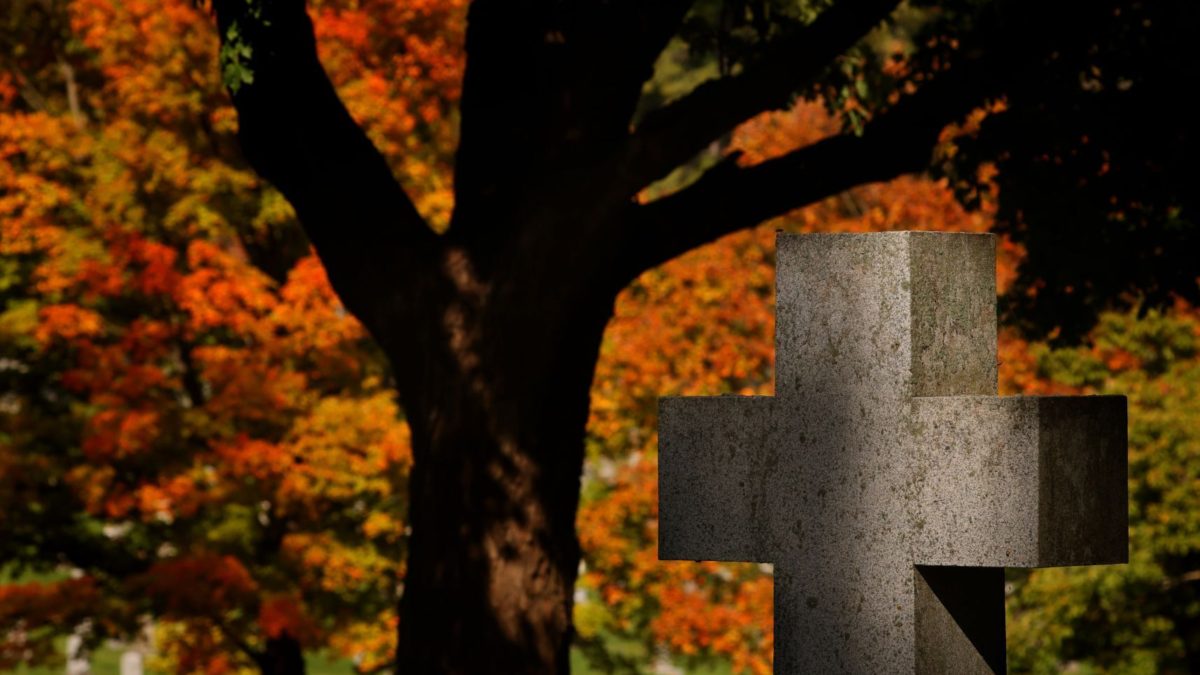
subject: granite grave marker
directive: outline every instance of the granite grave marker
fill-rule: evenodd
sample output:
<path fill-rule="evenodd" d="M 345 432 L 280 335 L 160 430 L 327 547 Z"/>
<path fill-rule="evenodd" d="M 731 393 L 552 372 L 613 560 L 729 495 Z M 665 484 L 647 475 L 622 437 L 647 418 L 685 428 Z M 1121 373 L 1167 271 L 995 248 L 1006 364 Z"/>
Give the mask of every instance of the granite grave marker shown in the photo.
<path fill-rule="evenodd" d="M 666 398 L 660 404 L 660 558 L 768 562 L 775 568 L 775 672 L 779 673 L 984 673 L 1005 671 L 1004 568 L 1120 563 L 1127 561 L 1126 402 L 1123 397 L 997 397 L 995 242 L 993 235 L 900 232 L 863 234 L 778 235 L 775 397 Z"/>

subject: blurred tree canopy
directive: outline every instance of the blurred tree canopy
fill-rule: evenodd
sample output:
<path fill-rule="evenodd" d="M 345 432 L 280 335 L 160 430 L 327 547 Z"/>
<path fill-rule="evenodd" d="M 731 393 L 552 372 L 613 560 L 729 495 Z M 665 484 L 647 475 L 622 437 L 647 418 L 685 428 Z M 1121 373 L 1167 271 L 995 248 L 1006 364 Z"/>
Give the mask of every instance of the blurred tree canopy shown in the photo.
<path fill-rule="evenodd" d="M 1016 588 L 1008 603 L 1011 668 L 1019 672 L 1054 673 L 1068 669 L 1088 673 L 1194 673 L 1200 664 L 1200 501 L 1197 497 L 1200 407 L 1200 311 L 1183 303 L 1166 310 L 1104 314 L 1084 347 L 1052 347 L 1046 344 L 1014 345 L 1015 362 L 1027 364 L 1026 372 L 1009 380 L 1029 393 L 1114 393 L 1129 396 L 1130 436 L 1130 561 L 1129 565 L 1039 570 L 1011 575 Z"/>
<path fill-rule="evenodd" d="M 6 3 L 0 37 L 0 525 L 0 668 L 62 659 L 61 637 L 78 631 L 90 649 L 111 638 L 137 642 L 149 630 L 162 668 L 184 672 L 285 671 L 302 667 L 301 650 L 327 649 L 370 671 L 388 663 L 394 653 L 405 535 L 410 444 L 384 357 L 337 298 L 285 200 L 250 171 L 236 149 L 234 113 L 222 88 L 217 39 L 208 14 L 188 3 L 81 1 Z M 330 6 L 323 23 L 330 60 L 342 64 L 345 99 L 372 117 L 381 147 L 452 129 L 437 116 L 450 107 L 457 81 L 440 90 L 434 76 L 388 86 L 376 73 L 381 56 L 412 70 L 440 68 L 437 30 L 423 35 L 434 44 L 421 55 L 403 54 L 393 42 L 367 42 L 362 11 Z M 438 154 L 403 157 L 427 172 L 425 206 L 434 217 L 446 209 Z M 396 34 L 421 25 L 454 31 L 454 6 L 437 16 L 395 8 Z"/>

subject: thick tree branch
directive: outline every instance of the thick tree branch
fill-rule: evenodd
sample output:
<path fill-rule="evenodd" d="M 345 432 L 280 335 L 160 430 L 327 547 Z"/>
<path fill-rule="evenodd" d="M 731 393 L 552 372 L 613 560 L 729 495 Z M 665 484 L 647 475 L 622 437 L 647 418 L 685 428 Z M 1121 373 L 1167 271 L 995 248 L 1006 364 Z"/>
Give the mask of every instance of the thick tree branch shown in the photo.
<path fill-rule="evenodd" d="M 1045 58 L 1052 55 L 1058 36 L 1071 28 L 1076 8 L 1088 7 L 1082 0 L 1075 0 L 1045 21 L 1027 21 L 1034 0 L 998 0 L 973 34 L 963 39 L 950 68 L 878 116 L 860 136 L 844 135 L 831 137 L 772 160 L 740 169 L 731 158 L 710 170 L 691 186 L 648 204 L 632 207 L 619 241 L 621 261 L 614 267 L 618 283 L 628 283 L 638 274 L 698 246 L 863 183 L 885 180 L 927 167 L 932 148 L 945 126 L 961 118 L 989 97 L 1020 94 L 1023 84 L 1036 80 Z"/>
<path fill-rule="evenodd" d="M 239 115 L 239 140 L 251 165 L 278 188 L 294 207 L 345 305 L 375 333 L 388 322 L 380 302 L 382 276 L 394 281 L 401 274 L 420 274 L 419 268 L 432 263 L 437 240 L 394 177 L 386 161 L 346 110 L 318 59 L 312 25 L 302 0 L 216 0 L 214 4 L 222 40 L 222 71 Z"/>
<path fill-rule="evenodd" d="M 996 82 L 980 65 L 944 75 L 869 124 L 862 137 L 847 134 L 831 137 L 784 155 L 749 167 L 736 167 L 736 155 L 717 165 L 689 187 L 645 205 L 636 206 L 626 228 L 623 250 L 626 259 L 619 267 L 623 282 L 695 247 L 863 183 L 885 180 L 927 167 L 932 148 L 943 128 L 978 105 Z"/>
<path fill-rule="evenodd" d="M 838 2 L 826 10 L 809 26 L 768 46 L 762 57 L 747 66 L 742 73 L 703 84 L 685 97 L 648 115 L 630 138 L 624 154 L 625 163 L 630 166 L 632 188 L 636 190 L 665 175 L 743 121 L 765 110 L 786 107 L 792 95 L 804 85 L 817 77 L 837 57 L 849 49 L 886 17 L 897 4 L 896 0 L 864 0 L 860 2 Z"/>
<path fill-rule="evenodd" d="M 461 105 L 460 141 L 455 166 L 456 207 L 450 235 L 478 251 L 498 253 L 507 238 L 524 228 L 530 214 L 544 211 L 545 194 L 595 184 L 593 177 L 579 178 L 577 167 L 593 165 L 601 157 L 613 164 L 612 149 L 625 141 L 645 82 L 652 76 L 654 64 L 694 0 L 585 0 L 569 3 L 476 0 L 471 4 L 466 39 L 467 61 Z M 515 213 L 505 223 L 496 217 Z"/>

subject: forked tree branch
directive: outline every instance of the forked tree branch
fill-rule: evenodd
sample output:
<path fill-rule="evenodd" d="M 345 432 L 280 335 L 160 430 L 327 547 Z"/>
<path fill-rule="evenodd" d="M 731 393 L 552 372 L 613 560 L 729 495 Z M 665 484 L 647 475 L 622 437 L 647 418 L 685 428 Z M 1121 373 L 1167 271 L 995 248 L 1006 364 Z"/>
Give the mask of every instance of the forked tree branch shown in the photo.
<path fill-rule="evenodd" d="M 1020 96 L 1024 84 L 1035 80 L 1045 59 L 1052 57 L 1058 35 L 1070 30 L 1078 9 L 1089 7 L 1083 0 L 1074 0 L 1051 20 L 1032 22 L 1027 20 L 1033 0 L 999 0 L 993 10 L 982 18 L 979 28 L 963 40 L 948 68 L 870 122 L 861 136 L 845 134 L 829 138 L 750 167 L 738 167 L 730 157 L 689 186 L 648 204 L 631 206 L 619 244 L 621 258 L 614 268 L 618 283 L 626 284 L 642 272 L 700 245 L 864 183 L 886 180 L 926 168 L 939 134 L 948 124 L 961 119 L 991 96 Z"/>
<path fill-rule="evenodd" d="M 941 76 L 869 124 L 861 137 L 843 133 L 750 167 L 737 167 L 734 154 L 686 188 L 649 203 L 635 207 L 624 234 L 624 258 L 619 271 L 626 283 L 638 274 L 698 246 L 863 183 L 885 180 L 925 168 L 941 130 L 979 104 L 997 82 L 980 63 Z"/>
<path fill-rule="evenodd" d="M 839 55 L 843 54 L 890 14 L 898 0 L 863 0 L 859 2 L 838 2 L 827 9 L 810 25 L 769 45 L 762 56 L 750 64 L 739 74 L 704 83 L 683 98 L 647 115 L 629 139 L 624 156 L 625 165 L 632 167 L 630 181 L 636 190 L 665 175 L 742 122 L 763 111 L 786 107 L 795 92 L 818 77 Z"/>
<path fill-rule="evenodd" d="M 249 163 L 284 194 L 295 210 L 345 305 L 375 333 L 386 321 L 380 310 L 380 277 L 386 274 L 392 279 L 433 263 L 432 252 L 438 241 L 394 177 L 387 162 L 348 113 L 318 59 L 313 27 L 302 0 L 213 0 L 222 40 L 222 70 L 239 116 L 239 139 Z"/>

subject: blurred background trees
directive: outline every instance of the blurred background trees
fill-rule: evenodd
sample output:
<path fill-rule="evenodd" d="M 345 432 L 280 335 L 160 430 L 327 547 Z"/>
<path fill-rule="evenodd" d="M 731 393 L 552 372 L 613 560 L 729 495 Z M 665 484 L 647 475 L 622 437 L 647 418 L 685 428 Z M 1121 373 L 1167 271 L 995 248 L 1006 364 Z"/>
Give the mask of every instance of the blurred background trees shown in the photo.
<path fill-rule="evenodd" d="M 395 644 L 395 600 L 402 592 L 410 441 L 383 356 L 335 297 L 287 202 L 246 167 L 234 143 L 235 118 L 221 84 L 231 77 L 206 10 L 185 1 L 13 0 L 0 18 L 0 558 L 0 667 L 61 662 L 63 636 L 78 633 L 88 646 L 152 639 L 158 669 L 190 672 L 272 671 L 318 650 L 337 655 L 364 673 L 385 667 Z M 1014 670 L 1038 672 L 1197 672 L 1200 668 L 1200 335 L 1190 205 L 1168 188 L 1192 179 L 1195 166 L 1169 161 L 1192 141 L 1165 107 L 1159 124 L 1115 93 L 1145 87 L 1147 99 L 1168 99 L 1178 87 L 1169 65 L 1182 37 L 1165 29 L 1193 12 L 1168 3 L 1153 10 L 1134 4 L 1143 33 L 1121 36 L 1120 56 L 1071 80 L 1038 79 L 944 132 L 935 172 L 868 184 L 702 248 L 642 275 L 620 295 L 604 341 L 593 387 L 579 533 L 585 556 L 575 603 L 576 665 L 602 672 L 643 672 L 665 668 L 769 673 L 772 605 L 769 569 L 753 565 L 659 563 L 656 554 L 656 417 L 658 396 L 772 392 L 774 231 L 1000 230 L 1000 288 L 1008 293 L 1001 384 L 1004 393 L 1120 393 L 1131 397 L 1131 565 L 1010 575 L 1010 661 Z M 310 2 L 323 62 L 346 103 L 435 228 L 449 222 L 466 1 Z M 952 17 L 912 3 L 889 30 L 874 34 L 807 96 L 756 118 L 651 190 L 655 195 L 684 185 L 731 150 L 748 166 L 863 124 L 939 52 L 912 48 L 932 40 L 950 50 Z M 648 109 L 738 64 L 763 36 L 809 20 L 820 3 L 712 3 L 702 3 L 662 59 L 643 100 Z M 1042 134 L 989 163 L 992 121 L 1035 115 L 1063 97 L 1103 98 L 1102 115 L 1050 119 Z M 1183 233 L 1164 247 L 1161 230 Z"/>
<path fill-rule="evenodd" d="M 341 307 L 286 202 L 247 168 L 235 148 L 233 111 L 221 86 L 217 41 L 206 12 L 186 2 L 34 2 L 5 5 L 0 82 L 0 535 L 5 584 L 0 587 L 0 667 L 61 655 L 61 635 L 79 632 L 90 647 L 109 639 L 138 640 L 148 629 L 164 662 L 177 670 L 222 672 L 253 665 L 269 670 L 324 646 L 368 671 L 386 663 L 395 643 L 395 606 L 402 585 L 409 441 L 383 358 L 357 322 Z M 371 123 L 379 145 L 416 167 L 426 210 L 444 220 L 448 205 L 445 157 L 394 150 L 454 129 L 449 119 L 459 75 L 442 31 L 461 31 L 461 13 L 448 3 L 372 13 L 370 21 L 395 24 L 387 35 L 368 32 L 365 9 L 318 7 L 329 64 L 342 69 L 343 96 Z M 384 79 L 397 68 L 411 76 Z"/>

